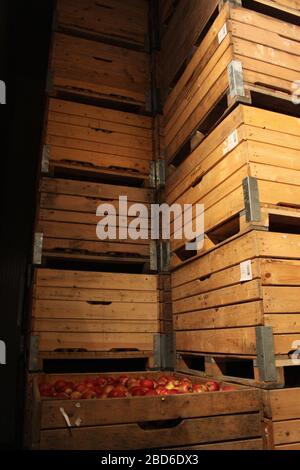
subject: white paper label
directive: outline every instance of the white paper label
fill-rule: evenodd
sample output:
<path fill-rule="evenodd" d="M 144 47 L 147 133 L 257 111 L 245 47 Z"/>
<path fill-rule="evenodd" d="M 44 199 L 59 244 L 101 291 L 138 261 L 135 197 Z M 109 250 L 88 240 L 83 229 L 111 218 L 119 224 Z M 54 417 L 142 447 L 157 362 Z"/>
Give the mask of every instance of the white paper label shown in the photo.
<path fill-rule="evenodd" d="M 221 29 L 218 34 L 218 38 L 219 44 L 223 41 L 227 34 L 227 24 L 225 23 Z"/>
<path fill-rule="evenodd" d="M 252 270 L 252 265 L 250 260 L 240 263 L 240 271 L 241 275 L 240 282 L 244 282 L 249 281 L 253 279 Z"/>
<path fill-rule="evenodd" d="M 238 145 L 238 133 L 236 129 L 235 131 L 231 133 L 224 143 L 223 155 L 224 155 L 229 152 Z"/>

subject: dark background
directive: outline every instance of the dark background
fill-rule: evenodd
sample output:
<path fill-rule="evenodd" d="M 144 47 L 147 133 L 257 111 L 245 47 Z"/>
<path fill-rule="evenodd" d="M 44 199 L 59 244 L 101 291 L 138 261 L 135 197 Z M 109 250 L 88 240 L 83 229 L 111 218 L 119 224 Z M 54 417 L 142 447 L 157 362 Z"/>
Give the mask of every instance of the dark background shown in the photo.
<path fill-rule="evenodd" d="M 6 81 L 7 93 L 7 104 L 0 106 L 1 120 L 0 186 L 1 190 L 0 207 L 1 212 L 0 229 L 0 340 L 5 341 L 7 352 L 7 365 L 0 365 L 0 449 L 21 448 L 22 436 L 25 367 L 24 338 L 27 313 L 26 303 L 28 276 L 28 268 L 31 259 L 32 237 L 36 195 L 36 178 L 39 158 L 45 96 L 45 86 L 52 19 L 52 0 L 0 0 L 0 80 Z"/>

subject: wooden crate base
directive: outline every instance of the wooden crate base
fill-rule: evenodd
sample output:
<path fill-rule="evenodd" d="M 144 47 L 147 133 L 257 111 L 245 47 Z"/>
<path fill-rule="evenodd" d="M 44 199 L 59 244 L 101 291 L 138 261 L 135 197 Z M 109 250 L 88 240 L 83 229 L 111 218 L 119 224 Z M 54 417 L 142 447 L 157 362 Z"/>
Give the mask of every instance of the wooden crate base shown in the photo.
<path fill-rule="evenodd" d="M 204 234 L 203 246 L 198 249 L 198 251 L 186 250 L 185 246 L 186 240 L 177 240 L 171 242 L 172 251 L 171 255 L 170 266 L 173 270 L 189 262 L 191 262 L 199 256 L 207 253 L 216 248 L 220 247 L 236 238 L 244 235 L 253 230 L 263 231 L 269 233 L 276 232 L 300 234 L 300 209 L 296 208 L 289 208 L 262 204 L 260 208 L 261 212 L 261 221 L 257 222 L 253 221 L 247 222 L 246 220 L 245 211 L 243 211 L 210 231 Z"/>
<path fill-rule="evenodd" d="M 262 381 L 259 376 L 259 371 L 256 358 L 243 356 L 213 355 L 207 355 L 199 353 L 181 352 L 177 350 L 176 361 L 176 369 L 182 373 L 193 374 L 202 377 L 213 378 L 220 380 L 232 382 L 247 386 L 252 386 L 264 389 L 283 389 L 288 386 L 286 379 L 286 369 L 292 369 L 293 374 L 289 377 L 289 381 L 294 381 L 300 385 L 299 372 L 300 374 L 300 365 L 293 365 L 293 360 L 287 356 L 278 357 L 275 362 L 277 373 L 277 381 L 269 382 Z"/>
<path fill-rule="evenodd" d="M 29 397 L 31 413 L 27 419 L 27 425 L 29 440 L 33 449 L 54 450 L 126 450 L 176 448 L 176 447 L 209 445 L 215 443 L 221 449 L 233 445 L 248 449 L 250 445 L 262 448 L 262 427 L 261 401 L 257 390 L 240 387 L 235 391 L 194 394 L 188 394 L 180 396 L 148 397 L 138 397 L 114 399 L 70 401 L 40 398 L 38 387 L 39 380 L 54 382 L 62 376 L 40 376 L 29 377 L 31 395 Z M 76 375 L 67 375 L 69 380 L 82 380 L 93 375 L 84 374 Z M 69 416 L 71 427 L 68 428 L 60 408 Z M 191 377 L 194 382 L 201 382 L 201 379 Z"/>

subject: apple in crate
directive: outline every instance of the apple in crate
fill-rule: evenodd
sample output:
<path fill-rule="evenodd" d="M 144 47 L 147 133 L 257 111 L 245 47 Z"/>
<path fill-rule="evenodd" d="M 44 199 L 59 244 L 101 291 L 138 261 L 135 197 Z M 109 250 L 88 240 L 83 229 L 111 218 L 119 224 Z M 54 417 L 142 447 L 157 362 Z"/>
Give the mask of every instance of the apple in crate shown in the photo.
<path fill-rule="evenodd" d="M 220 389 L 219 384 L 215 381 L 209 381 L 205 384 L 206 386 L 206 387 L 210 392 L 219 391 Z"/>

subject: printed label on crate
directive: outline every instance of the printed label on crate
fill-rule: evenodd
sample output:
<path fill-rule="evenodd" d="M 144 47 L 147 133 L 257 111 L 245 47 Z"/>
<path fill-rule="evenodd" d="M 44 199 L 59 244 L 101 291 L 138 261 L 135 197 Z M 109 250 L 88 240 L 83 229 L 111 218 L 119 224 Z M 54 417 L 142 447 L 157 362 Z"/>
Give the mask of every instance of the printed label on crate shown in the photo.
<path fill-rule="evenodd" d="M 250 260 L 240 263 L 240 274 L 241 272 L 240 282 L 243 282 L 250 281 L 253 279 L 252 268 L 251 260 Z"/>
<path fill-rule="evenodd" d="M 224 143 L 223 154 L 224 155 L 229 152 L 238 145 L 239 141 L 238 137 L 238 133 L 236 129 L 235 131 L 231 133 Z"/>
<path fill-rule="evenodd" d="M 225 23 L 221 29 L 218 34 L 218 38 L 219 44 L 223 41 L 226 36 L 228 32 L 227 28 L 227 24 Z"/>

